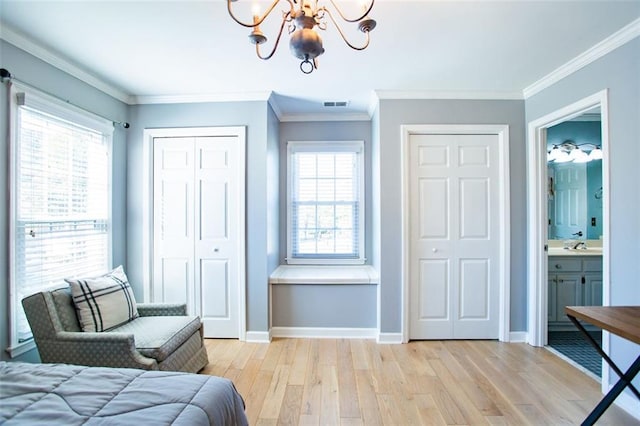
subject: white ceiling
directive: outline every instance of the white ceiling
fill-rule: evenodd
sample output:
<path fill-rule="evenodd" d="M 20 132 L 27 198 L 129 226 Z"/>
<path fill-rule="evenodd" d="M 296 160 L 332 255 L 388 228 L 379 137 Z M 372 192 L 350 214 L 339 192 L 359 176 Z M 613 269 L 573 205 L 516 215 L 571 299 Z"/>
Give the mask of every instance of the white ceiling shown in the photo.
<path fill-rule="evenodd" d="M 358 52 L 350 49 L 340 40 L 332 26 L 322 33 L 326 52 L 319 59 L 319 69 L 306 76 L 299 71 L 299 60 L 290 55 L 286 33 L 273 59 L 266 61 L 259 60 L 247 38 L 249 31 L 233 22 L 226 12 L 226 1 L 125 1 L 58 1 L 0 0 L 0 37 L 69 63 L 80 74 L 104 83 L 120 98 L 130 103 L 141 103 L 179 96 L 196 99 L 238 99 L 265 98 L 265 93 L 274 92 L 277 106 L 281 115 L 333 113 L 320 105 L 325 100 L 349 100 L 349 107 L 338 110 L 342 113 L 366 114 L 374 90 L 405 97 L 407 93 L 475 93 L 505 98 L 521 97 L 523 90 L 617 31 L 640 17 L 640 1 L 588 0 L 556 1 L 416 1 L 377 0 L 370 16 L 378 21 L 369 49 Z M 244 17 L 249 17 L 251 0 L 241 0 L 233 4 Z M 273 42 L 276 28 L 264 23 L 262 29 Z M 349 26 L 344 29 L 358 44 L 362 35 Z M 264 11 L 269 3 L 261 2 Z M 286 1 L 277 8 L 285 9 Z"/>

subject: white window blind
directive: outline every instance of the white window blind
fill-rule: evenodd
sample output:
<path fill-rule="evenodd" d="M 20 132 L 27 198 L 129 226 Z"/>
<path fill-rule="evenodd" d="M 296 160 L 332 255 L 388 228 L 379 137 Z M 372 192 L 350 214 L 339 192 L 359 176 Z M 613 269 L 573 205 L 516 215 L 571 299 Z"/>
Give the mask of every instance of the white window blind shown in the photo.
<path fill-rule="evenodd" d="M 80 275 L 97 275 L 106 271 L 110 262 L 110 221 L 109 217 L 110 191 L 110 163 L 109 159 L 111 134 L 102 122 L 92 128 L 84 126 L 92 123 L 93 117 L 86 117 L 29 94 L 19 93 L 17 97 L 16 131 L 13 140 L 13 182 L 14 190 L 12 223 L 14 235 L 12 285 L 14 290 L 13 317 L 14 322 L 12 344 L 16 345 L 31 338 L 31 333 L 21 305 L 22 298 L 46 288 L 65 285 L 64 278 Z M 62 108 L 62 114 L 55 114 Z"/>
<path fill-rule="evenodd" d="M 288 263 L 360 263 L 364 261 L 362 252 L 363 248 L 363 143 L 349 143 L 289 142 L 289 195 L 288 228 L 289 232 Z"/>

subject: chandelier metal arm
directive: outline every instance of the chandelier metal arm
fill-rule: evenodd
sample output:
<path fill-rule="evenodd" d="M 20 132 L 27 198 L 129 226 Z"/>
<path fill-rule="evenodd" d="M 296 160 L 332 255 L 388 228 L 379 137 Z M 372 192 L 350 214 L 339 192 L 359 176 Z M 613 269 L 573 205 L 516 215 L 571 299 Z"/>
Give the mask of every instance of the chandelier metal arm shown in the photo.
<path fill-rule="evenodd" d="M 353 49 L 360 51 L 365 49 L 369 46 L 370 38 L 369 31 L 363 31 L 366 36 L 365 44 L 361 46 L 356 46 L 349 42 L 338 23 L 333 16 L 330 10 L 323 6 L 323 7 L 318 10 L 322 10 L 327 13 L 333 23 L 338 31 L 338 32 L 346 44 Z"/>
<path fill-rule="evenodd" d="M 373 7 L 375 0 L 371 0 L 371 2 L 369 6 L 366 10 L 362 15 L 355 19 L 350 19 L 346 17 L 345 16 L 342 11 L 335 2 L 334 0 L 330 0 L 331 3 L 338 13 L 343 20 L 347 22 L 354 23 L 359 21 L 366 17 L 369 14 Z M 326 10 L 324 7 L 322 8 Z"/>
<path fill-rule="evenodd" d="M 282 35 L 285 24 L 289 22 L 289 18 L 291 14 L 289 10 L 283 17 L 281 25 L 273 48 L 270 53 L 266 56 L 262 56 L 260 52 L 260 44 L 256 44 L 256 53 L 259 58 L 263 60 L 267 60 L 271 58 L 274 54 L 277 49 L 280 40 Z"/>
<path fill-rule="evenodd" d="M 227 4 L 228 12 L 232 19 L 237 23 L 242 26 L 249 28 L 254 28 L 261 24 L 266 18 L 273 10 L 278 3 L 283 0 L 274 0 L 270 6 L 261 17 L 250 24 L 243 22 L 236 17 L 233 13 L 231 5 L 232 0 L 227 0 Z M 294 4 L 292 0 L 286 0 L 290 7 L 290 11 L 286 15 L 291 15 L 294 10 Z"/>

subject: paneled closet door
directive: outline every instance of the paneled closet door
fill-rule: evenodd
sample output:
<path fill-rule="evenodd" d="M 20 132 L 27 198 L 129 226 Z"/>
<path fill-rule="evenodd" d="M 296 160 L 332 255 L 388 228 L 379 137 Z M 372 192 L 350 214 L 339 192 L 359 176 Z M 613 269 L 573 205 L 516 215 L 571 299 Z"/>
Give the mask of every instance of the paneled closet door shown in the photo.
<path fill-rule="evenodd" d="M 410 275 L 410 339 L 476 339 L 497 338 L 499 330 L 498 316 L 499 296 L 498 272 L 500 244 L 498 236 L 499 223 L 498 182 L 499 169 L 498 154 L 498 136 L 487 134 L 462 134 L 425 135 L 415 134 L 410 139 L 409 175 L 410 205 L 409 217 L 410 229 L 409 267 Z"/>
<path fill-rule="evenodd" d="M 154 138 L 154 236 L 153 301 L 168 303 L 187 303 L 189 314 L 199 316 L 203 319 L 205 337 L 232 338 L 239 337 L 238 281 L 244 278 L 239 276 L 238 258 L 239 228 L 245 225 L 240 220 L 238 197 L 244 197 L 244 188 L 237 182 L 238 170 L 239 140 L 235 136 L 187 137 Z"/>
<path fill-rule="evenodd" d="M 153 186 L 154 206 L 153 222 L 154 226 L 153 282 L 152 303 L 186 303 L 189 314 L 200 314 L 196 310 L 195 287 L 195 270 L 194 233 L 195 229 L 194 174 L 195 147 L 194 138 L 154 138 L 154 182 Z"/>

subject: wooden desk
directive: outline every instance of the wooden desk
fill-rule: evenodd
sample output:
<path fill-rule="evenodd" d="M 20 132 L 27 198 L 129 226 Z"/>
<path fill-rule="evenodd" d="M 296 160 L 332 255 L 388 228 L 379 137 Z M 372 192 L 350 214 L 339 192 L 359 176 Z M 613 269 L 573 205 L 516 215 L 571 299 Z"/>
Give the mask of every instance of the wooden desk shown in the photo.
<path fill-rule="evenodd" d="M 611 306 L 566 306 L 565 312 L 569 318 L 617 374 L 621 378 L 611 389 L 589 415 L 582 424 L 592 426 L 627 386 L 640 400 L 640 394 L 631 382 L 640 370 L 640 354 L 624 374 L 602 349 L 600 345 L 592 338 L 582 325 L 579 320 L 589 323 L 640 345 L 640 306 L 615 307 Z"/>

